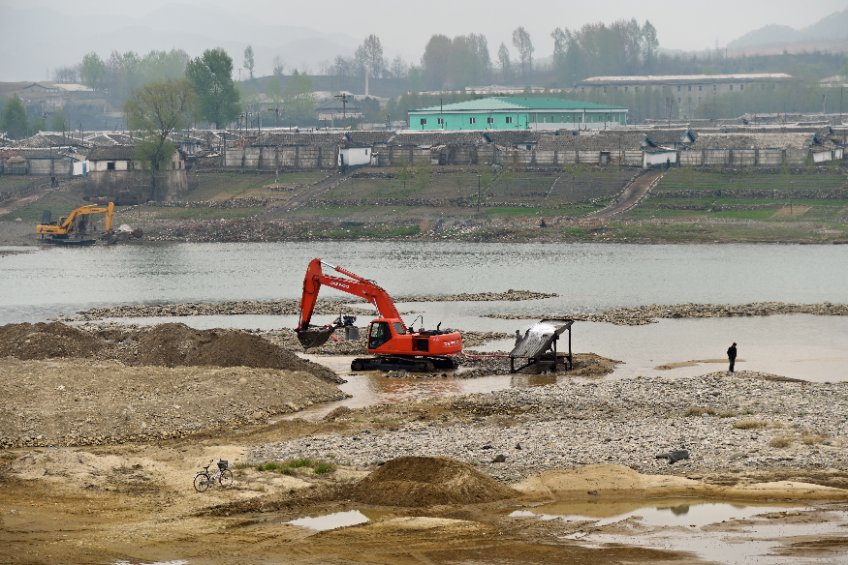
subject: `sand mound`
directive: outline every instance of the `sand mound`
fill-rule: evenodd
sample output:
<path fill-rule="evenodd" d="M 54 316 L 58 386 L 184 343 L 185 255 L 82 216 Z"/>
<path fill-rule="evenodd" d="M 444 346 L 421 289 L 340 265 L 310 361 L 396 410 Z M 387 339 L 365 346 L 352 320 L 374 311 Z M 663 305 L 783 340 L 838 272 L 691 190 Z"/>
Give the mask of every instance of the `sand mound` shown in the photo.
<path fill-rule="evenodd" d="M 168 367 L 189 366 L 248 367 L 308 372 L 329 382 L 342 382 L 334 372 L 322 366 L 302 359 L 290 350 L 270 342 L 260 336 L 237 330 L 195 330 L 183 324 L 172 323 L 136 330 L 108 329 L 95 334 L 57 322 L 32 324 L 23 323 L 0 326 L 0 357 L 13 357 L 23 360 L 40 360 L 66 357 L 117 360 L 127 365 L 162 366 Z"/>
<path fill-rule="evenodd" d="M 138 340 L 136 364 L 173 367 L 180 366 L 207 366 L 230 367 L 239 366 L 259 368 L 268 368 L 308 372 L 325 380 L 336 382 L 337 377 L 331 370 L 299 358 L 292 352 L 275 345 L 259 336 L 236 330 L 197 330 L 180 323 L 171 323 L 157 326 L 142 333 Z"/>
<path fill-rule="evenodd" d="M 0 357 L 10 356 L 25 360 L 43 359 L 65 357 L 87 357 L 93 355 L 98 347 L 98 340 L 91 334 L 61 323 L 22 323 L 0 326 Z"/>
<path fill-rule="evenodd" d="M 355 486 L 352 498 L 363 503 L 391 506 L 418 507 L 445 504 L 464 504 L 490 502 L 516 496 L 516 492 L 477 470 L 471 465 L 447 458 L 439 457 L 402 457 L 390 461 L 369 475 Z"/>

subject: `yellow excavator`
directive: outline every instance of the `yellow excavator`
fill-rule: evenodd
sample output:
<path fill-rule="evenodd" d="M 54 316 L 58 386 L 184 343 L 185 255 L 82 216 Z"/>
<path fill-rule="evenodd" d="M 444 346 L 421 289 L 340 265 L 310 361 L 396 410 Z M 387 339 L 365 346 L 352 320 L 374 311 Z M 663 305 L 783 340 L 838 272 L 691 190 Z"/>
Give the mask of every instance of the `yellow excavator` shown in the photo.
<path fill-rule="evenodd" d="M 104 214 L 105 218 L 103 234 L 108 240 L 112 234 L 112 220 L 114 213 L 114 203 L 110 202 L 105 206 L 93 204 L 78 207 L 56 222 L 51 222 L 49 211 L 45 212 L 41 223 L 36 226 L 36 232 L 44 242 L 62 245 L 93 245 L 97 240 L 88 236 L 92 233 L 90 222 L 90 215 Z"/>

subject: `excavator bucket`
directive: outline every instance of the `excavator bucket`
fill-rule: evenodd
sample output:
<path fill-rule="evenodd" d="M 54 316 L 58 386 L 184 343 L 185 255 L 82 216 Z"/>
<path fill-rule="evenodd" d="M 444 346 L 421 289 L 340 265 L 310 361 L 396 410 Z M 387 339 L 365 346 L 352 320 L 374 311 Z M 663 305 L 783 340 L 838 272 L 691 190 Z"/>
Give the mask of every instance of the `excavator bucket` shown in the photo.
<path fill-rule="evenodd" d="M 297 330 L 297 335 L 300 342 L 304 349 L 307 349 L 320 346 L 327 342 L 335 330 L 335 326 L 327 326 L 329 327 L 322 328 L 312 327 L 301 330 Z"/>

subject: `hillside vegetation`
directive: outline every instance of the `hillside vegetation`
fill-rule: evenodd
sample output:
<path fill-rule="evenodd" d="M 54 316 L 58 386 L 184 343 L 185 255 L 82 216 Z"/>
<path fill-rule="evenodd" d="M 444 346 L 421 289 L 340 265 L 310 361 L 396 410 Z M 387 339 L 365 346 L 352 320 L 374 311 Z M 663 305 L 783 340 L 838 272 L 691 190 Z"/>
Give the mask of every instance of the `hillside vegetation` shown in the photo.
<path fill-rule="evenodd" d="M 575 166 L 562 169 L 520 170 L 419 165 L 402 168 L 360 169 L 345 175 L 326 171 L 297 173 L 221 172 L 191 172 L 190 189 L 181 202 L 156 203 L 120 208 L 117 221 L 142 228 L 149 239 L 205 241 L 266 241 L 316 239 L 431 239 L 537 241 L 718 242 L 848 242 L 848 169 L 836 166 L 767 170 L 720 170 L 685 167 L 668 169 L 639 205 L 625 212 L 597 217 L 597 212 L 615 203 L 626 185 L 643 171 L 634 168 Z M 46 208 L 57 218 L 82 202 L 80 188 L 50 191 L 41 198 L 0 217 L 3 222 L 18 219 L 33 226 Z"/>

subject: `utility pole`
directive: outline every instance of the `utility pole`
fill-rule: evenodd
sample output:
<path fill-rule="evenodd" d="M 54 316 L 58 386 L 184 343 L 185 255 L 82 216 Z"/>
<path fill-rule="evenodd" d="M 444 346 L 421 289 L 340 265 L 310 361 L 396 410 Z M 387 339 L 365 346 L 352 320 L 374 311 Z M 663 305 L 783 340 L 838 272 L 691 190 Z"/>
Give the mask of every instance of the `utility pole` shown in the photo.
<path fill-rule="evenodd" d="M 349 95 L 345 92 L 343 92 L 338 95 L 334 97 L 342 101 L 343 107 L 343 122 L 346 121 L 346 103 L 349 97 Z"/>

